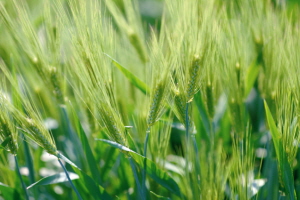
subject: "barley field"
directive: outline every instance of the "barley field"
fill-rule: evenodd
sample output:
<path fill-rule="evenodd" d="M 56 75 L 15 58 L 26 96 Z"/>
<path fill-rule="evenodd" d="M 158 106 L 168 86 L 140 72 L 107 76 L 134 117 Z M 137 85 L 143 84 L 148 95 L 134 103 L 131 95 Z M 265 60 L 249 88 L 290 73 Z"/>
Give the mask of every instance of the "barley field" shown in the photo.
<path fill-rule="evenodd" d="M 0 200 L 59 200 L 68 199 L 91 200 L 242 200 L 296 200 L 300 195 L 300 77 L 300 3 L 296 0 L 41 0 L 0 0 Z"/>

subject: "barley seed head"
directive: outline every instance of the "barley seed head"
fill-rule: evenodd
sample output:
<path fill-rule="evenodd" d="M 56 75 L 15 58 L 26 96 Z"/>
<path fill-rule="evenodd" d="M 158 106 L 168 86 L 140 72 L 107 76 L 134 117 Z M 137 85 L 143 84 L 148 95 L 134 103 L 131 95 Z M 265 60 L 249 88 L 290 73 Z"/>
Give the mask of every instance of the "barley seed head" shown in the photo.
<path fill-rule="evenodd" d="M 1 143 L 6 140 L 8 140 L 7 147 L 7 148 L 12 154 L 16 155 L 17 153 L 18 148 L 17 139 L 17 132 L 15 128 L 7 117 L 5 113 L 1 109 L 0 118 L 0 143 Z"/>
<path fill-rule="evenodd" d="M 152 100 L 149 112 L 147 121 L 148 127 L 153 125 L 158 119 L 162 113 L 165 101 L 164 103 L 163 99 L 164 101 L 164 93 L 166 89 L 166 82 L 159 82 L 156 86 L 153 93 Z"/>
<path fill-rule="evenodd" d="M 17 137 L 17 131 L 15 125 L 14 125 L 8 110 L 10 102 L 9 101 L 1 91 L 0 94 L 0 143 L 8 139 L 7 148 L 12 154 L 16 155 L 17 153 L 18 148 Z"/>
<path fill-rule="evenodd" d="M 190 67 L 189 74 L 189 79 L 187 89 L 187 100 L 188 102 L 192 101 L 193 97 L 193 96 L 196 92 L 198 85 L 200 70 L 200 60 L 199 55 L 194 55 L 194 57 L 192 63 Z"/>

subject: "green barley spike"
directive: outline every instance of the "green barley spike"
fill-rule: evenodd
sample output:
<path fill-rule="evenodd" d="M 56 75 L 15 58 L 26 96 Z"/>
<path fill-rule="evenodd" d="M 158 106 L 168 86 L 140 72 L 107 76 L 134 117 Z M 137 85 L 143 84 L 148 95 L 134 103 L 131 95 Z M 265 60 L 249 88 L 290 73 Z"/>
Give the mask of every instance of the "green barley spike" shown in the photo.
<path fill-rule="evenodd" d="M 17 153 L 18 148 L 17 139 L 17 132 L 15 128 L 12 124 L 7 111 L 6 108 L 7 105 L 5 105 L 5 98 L 4 96 L 0 96 L 0 140 L 1 142 L 7 140 L 8 138 L 7 148 L 12 154 L 16 155 Z"/>
<path fill-rule="evenodd" d="M 53 88 L 53 92 L 56 98 L 60 104 L 64 104 L 64 100 L 63 95 L 61 88 L 61 86 L 58 76 L 57 69 L 54 67 L 50 67 L 49 72 L 50 76 L 50 80 L 52 84 Z"/>
<path fill-rule="evenodd" d="M 207 107 L 210 118 L 213 118 L 214 114 L 214 102 L 213 89 L 212 85 L 210 81 L 209 80 L 206 86 L 206 93 L 207 99 L 206 104 L 207 102 Z"/>
<path fill-rule="evenodd" d="M 185 123 L 186 119 L 186 106 L 185 95 L 179 92 L 175 92 L 175 98 L 174 96 L 175 102 L 175 107 L 177 111 L 177 116 L 180 121 L 183 124 L 187 124 Z"/>
<path fill-rule="evenodd" d="M 244 126 L 243 117 L 241 108 L 239 104 L 236 100 L 237 99 L 232 98 L 230 102 L 230 107 L 232 116 L 232 120 L 235 130 L 238 135 L 239 138 L 243 138 Z"/>
<path fill-rule="evenodd" d="M 103 121 L 108 131 L 109 136 L 116 142 L 122 144 L 122 145 L 126 145 L 126 141 L 123 135 L 125 132 L 124 127 L 120 127 L 122 126 L 117 122 L 112 113 L 111 113 L 106 110 L 102 110 L 101 115 Z"/>
<path fill-rule="evenodd" d="M 57 156 L 58 154 L 58 152 L 55 144 L 50 134 L 47 130 L 44 130 L 36 124 L 36 123 L 33 119 L 29 119 L 29 118 L 26 119 L 22 118 L 24 119 L 22 123 L 23 123 L 23 127 L 24 132 L 26 135 L 40 146 L 45 149 L 48 153 Z"/>
<path fill-rule="evenodd" d="M 192 101 L 195 93 L 195 91 L 199 77 L 200 61 L 199 56 L 197 55 L 195 55 L 191 66 L 189 72 L 189 79 L 187 93 L 187 98 L 188 102 Z"/>
<path fill-rule="evenodd" d="M 162 103 L 163 95 L 165 87 L 162 82 L 158 83 L 154 91 L 154 92 L 149 112 L 147 121 L 148 127 L 152 126 L 157 120 L 158 116 L 159 117 L 161 105 Z"/>
<path fill-rule="evenodd" d="M 1 116 L 0 119 L 0 139 L 4 140 L 8 139 L 8 143 L 7 146 L 9 151 L 14 155 L 18 154 L 17 153 L 18 147 L 16 136 L 16 131 L 12 129 L 6 121 Z"/>
<path fill-rule="evenodd" d="M 241 68 L 239 63 L 237 61 L 235 68 L 237 79 L 238 86 L 241 87 Z"/>

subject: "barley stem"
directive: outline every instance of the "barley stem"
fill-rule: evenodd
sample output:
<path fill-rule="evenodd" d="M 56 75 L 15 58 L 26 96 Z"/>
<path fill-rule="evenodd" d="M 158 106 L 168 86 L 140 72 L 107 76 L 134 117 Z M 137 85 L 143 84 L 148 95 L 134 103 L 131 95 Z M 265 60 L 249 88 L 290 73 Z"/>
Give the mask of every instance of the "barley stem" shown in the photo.
<path fill-rule="evenodd" d="M 185 114 L 185 118 L 186 134 L 186 145 L 185 162 L 185 166 L 187 182 L 188 184 L 190 183 L 189 170 L 189 123 L 188 110 L 189 104 L 187 101 L 186 105 Z"/>
<path fill-rule="evenodd" d="M 146 156 L 147 158 L 147 147 L 149 138 L 150 128 L 149 126 L 146 131 L 146 136 L 144 144 L 144 154 L 143 156 L 145 157 L 144 162 L 144 169 L 142 175 L 142 188 L 144 195 L 146 192 L 146 188 L 145 184 L 146 180 L 146 174 L 147 164 L 146 160 L 147 162 Z"/>
<path fill-rule="evenodd" d="M 14 156 L 16 168 L 17 173 L 21 182 L 21 184 L 25 194 L 25 199 L 28 200 L 29 200 L 29 197 L 28 192 L 26 188 L 26 186 L 22 178 L 22 175 L 21 175 L 18 163 L 17 157 L 15 154 Z"/>
<path fill-rule="evenodd" d="M 83 200 L 78 191 L 72 182 L 67 171 L 65 167 L 59 158 L 58 157 L 58 161 L 63 169 L 66 175 L 68 180 L 71 185 L 71 186 L 75 192 L 79 200 Z"/>
<path fill-rule="evenodd" d="M 194 148 L 195 154 L 196 159 L 195 160 L 197 177 L 196 177 L 198 185 L 200 185 L 200 179 L 201 181 L 200 176 L 201 168 L 199 158 L 198 160 L 199 156 L 199 152 L 196 139 L 194 134 L 193 136 L 192 134 L 192 139 Z"/>
<path fill-rule="evenodd" d="M 140 197 L 141 200 L 146 200 L 146 195 L 145 197 L 144 192 L 141 187 L 137 173 L 134 162 L 133 161 L 131 157 L 128 157 L 128 159 L 130 163 L 133 174 L 136 181 L 137 189 L 138 189 L 138 193 Z"/>
<path fill-rule="evenodd" d="M 26 140 L 25 136 L 22 134 L 24 148 L 25 158 L 26 164 L 29 170 L 29 176 L 30 184 L 33 184 L 35 181 L 34 170 L 33 163 L 30 153 L 28 143 Z"/>
<path fill-rule="evenodd" d="M 186 135 L 187 145 L 189 142 L 189 125 L 188 110 L 188 105 L 190 104 L 186 103 L 186 108 L 185 113 L 186 111 L 185 115 L 185 119 L 186 131 Z"/>

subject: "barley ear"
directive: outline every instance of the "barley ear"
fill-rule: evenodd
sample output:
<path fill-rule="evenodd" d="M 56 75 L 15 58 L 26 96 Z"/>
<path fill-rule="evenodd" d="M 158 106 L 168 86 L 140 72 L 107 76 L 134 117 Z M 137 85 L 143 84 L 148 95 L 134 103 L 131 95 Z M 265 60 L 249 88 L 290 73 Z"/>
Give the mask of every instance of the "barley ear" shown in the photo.
<path fill-rule="evenodd" d="M 51 84 L 52 82 L 53 92 L 57 100 L 60 104 L 64 104 L 64 100 L 63 95 L 61 88 L 61 84 L 58 77 L 58 73 L 56 68 L 54 67 L 50 67 L 49 72 L 50 78 Z"/>
<path fill-rule="evenodd" d="M 118 143 L 126 146 L 127 142 L 125 137 L 124 136 L 125 131 L 125 127 L 122 122 L 120 118 L 113 113 L 113 112 L 109 106 L 105 106 L 103 103 L 100 109 L 101 117 L 101 118 L 108 132 L 108 136 L 113 140 Z"/>
<path fill-rule="evenodd" d="M 58 152 L 55 144 L 49 132 L 43 127 L 39 126 L 35 120 L 27 118 L 24 122 L 24 124 L 26 127 L 25 131 L 27 136 L 30 138 L 40 146 L 43 148 L 50 154 L 57 156 Z"/>
<path fill-rule="evenodd" d="M 152 99 L 150 109 L 148 116 L 147 123 L 148 127 L 152 126 L 158 119 L 159 118 L 162 111 L 163 103 L 164 103 L 163 101 L 165 89 L 166 88 L 165 81 L 162 81 L 157 84 L 154 90 Z"/>
<path fill-rule="evenodd" d="M 213 89 L 212 84 L 209 80 L 206 86 L 206 92 L 207 100 L 206 102 L 209 115 L 211 119 L 214 117 L 214 100 Z"/>
<path fill-rule="evenodd" d="M 187 107 L 186 95 L 185 94 L 178 91 L 173 91 L 174 93 L 174 103 L 175 108 L 174 112 L 176 116 L 183 125 L 187 125 L 188 124 L 189 126 L 189 128 L 191 124 L 190 117 L 185 115 L 187 115 L 186 109 Z M 188 123 L 186 122 L 188 121 Z"/>
<path fill-rule="evenodd" d="M 17 153 L 18 148 L 17 137 L 17 131 L 15 127 L 12 123 L 12 121 L 9 116 L 7 110 L 7 105 L 5 101 L 5 97 L 4 96 L 0 96 L 0 142 L 7 141 L 7 149 L 14 155 L 18 154 Z"/>
<path fill-rule="evenodd" d="M 232 98 L 229 105 L 230 107 L 232 118 L 232 122 L 234 126 L 234 128 L 236 132 L 238 137 L 241 139 L 243 138 L 244 130 L 243 112 L 242 111 L 241 106 L 238 101 L 234 98 Z"/>
<path fill-rule="evenodd" d="M 0 116 L 0 141 L 4 141 L 7 140 L 7 147 L 11 154 L 16 155 L 17 153 L 18 147 L 16 135 L 16 130 L 13 130 L 13 128 L 9 126 L 9 124 Z M 1 115 L 2 113 L 0 114 Z"/>
<path fill-rule="evenodd" d="M 30 113 L 33 118 L 28 117 L 16 110 L 13 110 L 13 115 L 16 120 L 19 129 L 29 138 L 45 150 L 50 154 L 57 156 L 58 152 L 54 141 L 50 133 L 44 126 L 42 121 L 36 116 L 36 113 Z"/>
<path fill-rule="evenodd" d="M 197 87 L 197 83 L 199 79 L 200 60 L 200 59 L 198 55 L 195 55 L 190 68 L 189 73 L 189 80 L 187 88 L 187 101 L 190 102 L 193 100 L 193 97 L 196 92 Z"/>

